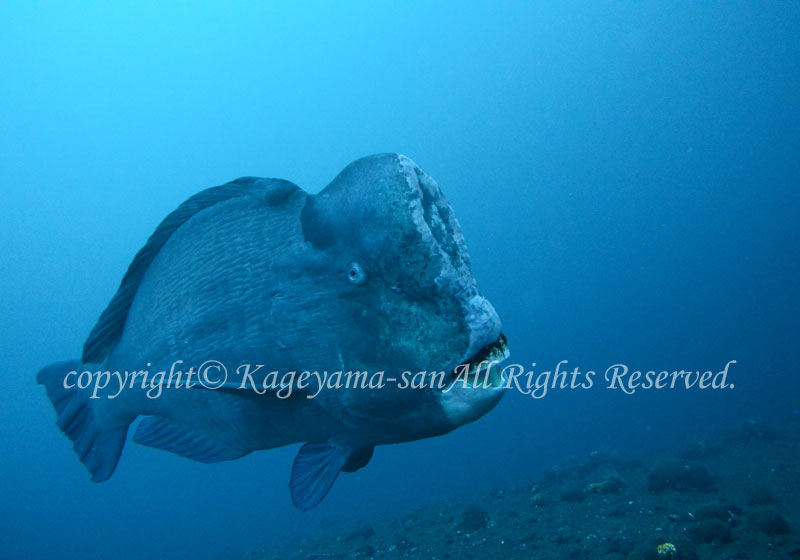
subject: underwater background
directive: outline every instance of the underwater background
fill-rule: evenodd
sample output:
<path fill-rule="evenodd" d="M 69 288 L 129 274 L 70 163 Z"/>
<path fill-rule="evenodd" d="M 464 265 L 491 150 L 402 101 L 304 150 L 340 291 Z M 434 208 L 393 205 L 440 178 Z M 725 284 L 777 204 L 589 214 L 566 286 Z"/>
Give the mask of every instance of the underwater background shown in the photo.
<path fill-rule="evenodd" d="M 787 468 L 796 470 L 800 393 L 800 6 L 797 2 L 674 3 L 519 2 L 51 3 L 3 2 L 0 6 L 0 263 L 0 347 L 2 374 L 0 397 L 0 558 L 237 558 L 296 536 L 313 537 L 329 527 L 395 516 L 430 503 L 509 486 L 569 457 L 600 451 L 625 455 L 678 446 L 753 421 L 785 434 L 777 448 L 793 450 Z M 444 437 L 378 448 L 368 468 L 341 477 L 323 504 L 305 514 L 292 507 L 286 482 L 297 446 L 260 452 L 232 462 L 206 465 L 142 446 L 128 444 L 113 479 L 95 485 L 56 426 L 54 412 L 34 375 L 51 361 L 75 358 L 134 255 L 163 217 L 194 192 L 246 175 L 286 178 L 315 194 L 357 157 L 389 151 L 407 154 L 439 183 L 461 222 L 480 289 L 495 304 L 515 363 L 551 371 L 559 362 L 600 373 L 591 390 L 552 390 L 538 400 L 511 390 L 489 415 Z M 641 390 L 632 395 L 605 388 L 601 372 L 617 362 L 639 370 L 721 370 L 730 360 L 729 390 Z M 743 486 L 761 478 L 754 447 L 737 454 Z M 791 476 L 782 494 L 800 493 Z"/>

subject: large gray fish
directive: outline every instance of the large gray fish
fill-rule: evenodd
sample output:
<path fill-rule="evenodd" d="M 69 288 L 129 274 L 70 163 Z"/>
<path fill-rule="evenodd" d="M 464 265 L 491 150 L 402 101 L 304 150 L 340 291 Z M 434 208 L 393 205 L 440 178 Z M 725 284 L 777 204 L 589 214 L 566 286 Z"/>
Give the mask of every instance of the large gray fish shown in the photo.
<path fill-rule="evenodd" d="M 461 231 L 451 208 L 436 183 L 407 158 L 396 153 L 367 157 L 350 164 L 320 193 L 312 196 L 288 181 L 247 177 L 197 193 L 166 217 L 133 260 L 116 293 L 86 341 L 81 359 L 48 365 L 38 375 L 59 417 L 57 422 L 96 481 L 108 480 L 118 463 L 130 424 L 143 415 L 132 440 L 203 462 L 231 460 L 259 450 L 303 442 L 293 466 L 290 487 L 294 505 L 306 511 L 324 498 L 341 471 L 353 472 L 367 464 L 376 445 L 410 441 L 444 434 L 489 412 L 503 396 L 503 376 L 486 362 L 505 360 L 508 354 L 498 314 L 476 287 Z M 271 371 L 384 372 L 384 387 L 337 387 L 316 382 L 267 383 Z M 213 379 L 215 391 L 184 376 L 155 396 L 143 377 L 128 378 L 125 372 L 148 371 L 198 372 L 209 359 L 226 367 L 227 378 L 217 366 Z M 412 389 L 402 372 L 445 371 L 439 382 Z"/>

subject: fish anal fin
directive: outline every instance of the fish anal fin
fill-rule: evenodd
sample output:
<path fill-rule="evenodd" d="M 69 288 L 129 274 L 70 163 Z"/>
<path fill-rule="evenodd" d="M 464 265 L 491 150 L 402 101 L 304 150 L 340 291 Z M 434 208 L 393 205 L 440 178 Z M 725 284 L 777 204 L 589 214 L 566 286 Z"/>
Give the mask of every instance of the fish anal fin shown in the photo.
<path fill-rule="evenodd" d="M 247 454 L 249 452 L 233 448 L 226 444 L 185 426 L 163 418 L 150 416 L 143 419 L 138 426 L 134 435 L 133 441 L 140 444 L 171 452 L 193 460 L 205 463 L 212 463 L 236 459 Z"/>

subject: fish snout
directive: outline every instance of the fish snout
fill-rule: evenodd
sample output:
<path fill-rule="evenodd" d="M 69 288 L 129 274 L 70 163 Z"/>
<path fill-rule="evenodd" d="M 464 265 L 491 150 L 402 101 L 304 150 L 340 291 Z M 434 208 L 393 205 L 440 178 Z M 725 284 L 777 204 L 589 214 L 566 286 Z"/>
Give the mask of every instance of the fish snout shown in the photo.
<path fill-rule="evenodd" d="M 459 363 L 465 363 L 472 360 L 482 349 L 495 343 L 501 335 L 501 321 L 494 307 L 484 296 L 478 294 L 471 297 L 465 304 L 465 321 L 469 334 L 469 346 Z"/>
<path fill-rule="evenodd" d="M 450 383 L 438 396 L 441 407 L 452 426 L 456 427 L 475 420 L 490 411 L 503 396 L 506 382 L 503 371 L 497 366 L 509 356 L 506 338 L 501 331 L 501 324 L 498 314 L 490 302 L 483 296 L 476 294 L 469 298 L 465 304 L 465 320 L 469 334 L 469 347 L 455 369 Z"/>

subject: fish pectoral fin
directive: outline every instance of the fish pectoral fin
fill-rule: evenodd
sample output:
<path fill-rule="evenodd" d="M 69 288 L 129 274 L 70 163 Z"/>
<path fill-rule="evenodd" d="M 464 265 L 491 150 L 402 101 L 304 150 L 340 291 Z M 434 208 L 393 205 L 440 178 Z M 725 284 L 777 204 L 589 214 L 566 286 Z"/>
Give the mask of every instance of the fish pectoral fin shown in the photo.
<path fill-rule="evenodd" d="M 325 442 L 327 443 L 307 443 L 302 446 L 295 459 L 293 465 L 291 479 L 289 484 L 293 503 L 299 510 L 306 511 L 320 503 L 330 490 L 341 471 L 352 472 L 366 465 L 372 455 L 373 447 L 347 447 Z"/>
<path fill-rule="evenodd" d="M 167 451 L 204 463 L 212 463 L 236 459 L 247 454 L 248 451 L 239 450 L 192 429 L 163 418 L 150 416 L 143 419 L 139 424 L 133 438 L 133 442 Z"/>
<path fill-rule="evenodd" d="M 307 400 L 309 394 L 314 394 L 306 387 L 301 387 L 298 385 L 281 385 L 275 388 L 259 386 L 244 386 L 239 382 L 231 382 L 229 381 L 213 387 L 205 387 L 201 385 L 193 387 L 198 390 L 210 390 L 247 398 L 254 400 L 262 400 L 271 398 L 275 398 L 283 400 Z"/>

